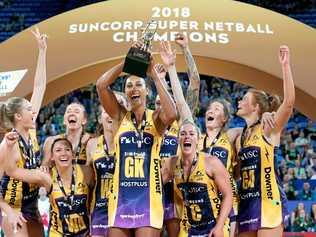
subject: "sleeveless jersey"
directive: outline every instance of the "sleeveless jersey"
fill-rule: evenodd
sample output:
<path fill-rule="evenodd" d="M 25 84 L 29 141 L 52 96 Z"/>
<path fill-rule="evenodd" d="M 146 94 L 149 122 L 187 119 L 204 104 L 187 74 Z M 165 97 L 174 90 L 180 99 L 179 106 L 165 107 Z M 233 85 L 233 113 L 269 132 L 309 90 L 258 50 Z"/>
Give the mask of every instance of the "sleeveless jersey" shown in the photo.
<path fill-rule="evenodd" d="M 264 137 L 262 128 L 260 124 L 254 126 L 249 138 L 245 141 L 239 152 L 239 157 L 241 164 L 241 184 L 239 192 L 240 198 L 240 212 L 238 216 L 239 228 L 240 232 L 249 231 L 254 231 L 263 228 L 271 228 L 276 227 L 282 223 L 286 211 L 284 203 L 286 199 L 285 195 L 281 188 L 279 180 L 277 176 L 277 161 L 275 157 L 277 147 L 275 147 L 268 142 Z"/>
<path fill-rule="evenodd" d="M 80 138 L 80 143 L 79 143 L 77 148 L 74 150 L 75 154 L 75 161 L 74 159 L 73 164 L 86 165 L 87 161 L 86 150 L 86 144 L 83 145 L 81 142 L 82 138 L 84 134 L 82 134 Z M 60 135 L 61 138 L 67 138 L 67 136 L 65 133 Z"/>
<path fill-rule="evenodd" d="M 177 195 L 175 195 L 175 193 L 174 182 L 171 180 L 163 185 L 163 191 L 164 213 L 164 220 L 167 220 L 181 217 L 179 213 L 180 211 L 180 207 L 178 204 L 182 202 L 178 200 L 177 199 Z M 171 157 L 176 155 L 178 150 L 178 133 L 179 129 L 177 121 L 175 121 L 166 132 L 163 138 L 162 145 L 161 143 L 160 151 L 159 155 L 162 161 L 162 163 L 167 159 Z"/>
<path fill-rule="evenodd" d="M 185 180 L 181 159 L 179 159 L 175 170 L 174 177 L 177 189 L 183 199 L 184 207 L 180 224 L 180 232 L 179 237 L 191 237 L 196 236 L 207 237 L 210 231 L 216 224 L 216 219 L 219 215 L 221 202 L 220 198 L 218 194 L 219 192 L 213 179 L 209 177 L 205 170 L 205 153 L 199 152 L 196 166 Z M 224 236 L 228 236 L 227 227 L 224 227 Z"/>
<path fill-rule="evenodd" d="M 135 123 L 131 112 L 127 112 L 123 119 L 115 136 L 115 145 L 116 157 L 115 170 L 113 178 L 113 190 L 109 197 L 109 223 L 110 227 L 130 228 L 149 226 L 160 229 L 162 228 L 163 218 L 162 185 L 160 167 L 161 169 L 159 154 L 159 150 L 162 136 L 156 130 L 153 120 L 153 110 L 145 110 L 143 121 L 136 130 Z"/>
<path fill-rule="evenodd" d="M 25 218 L 37 218 L 38 214 L 37 204 L 38 194 L 38 187 L 35 185 L 29 184 L 10 177 L 5 174 L 4 175 L 1 180 L 1 191 L 5 202 L 9 204 L 12 208 L 17 210 L 21 212 Z M 36 133 L 36 129 L 31 129 L 29 132 L 29 141 L 26 143 L 20 135 L 18 142 L 19 144 L 20 154 L 20 158 L 17 162 L 17 167 L 21 168 L 30 169 L 37 169 L 40 165 L 40 148 L 37 142 Z"/>
<path fill-rule="evenodd" d="M 114 170 L 114 157 L 108 153 L 108 147 L 106 143 L 103 134 L 97 138 L 97 146 L 95 150 L 92 155 L 94 175 L 95 177 L 95 184 L 92 195 L 91 212 L 91 227 L 90 234 L 95 235 L 104 236 L 108 227 L 108 195 L 112 187 L 112 181 Z"/>
<path fill-rule="evenodd" d="M 52 170 L 53 174 L 51 192 L 49 195 L 51 208 L 50 211 L 49 237 L 70 236 L 77 236 L 75 237 L 86 236 L 89 232 L 89 202 L 88 198 L 89 192 L 89 188 L 86 182 L 85 182 L 83 173 L 80 166 L 76 165 L 74 169 L 75 175 L 75 188 L 73 200 L 71 203 L 65 196 L 60 187 L 58 183 L 57 176 L 57 171 L 55 166 Z M 66 194 L 69 195 L 72 191 L 68 187 L 64 187 Z"/>
<path fill-rule="evenodd" d="M 232 211 L 230 215 L 230 220 L 232 221 L 236 221 L 236 217 L 238 213 L 238 204 L 239 200 L 237 186 L 236 182 L 233 177 L 234 167 L 236 166 L 237 162 L 236 162 L 234 149 L 229 140 L 228 136 L 226 132 L 222 132 L 218 138 L 212 146 L 212 140 L 211 142 L 206 134 L 202 134 L 199 144 L 199 150 L 203 151 L 217 157 L 223 164 L 230 175 L 230 182 L 232 187 L 233 195 L 233 206 Z"/>

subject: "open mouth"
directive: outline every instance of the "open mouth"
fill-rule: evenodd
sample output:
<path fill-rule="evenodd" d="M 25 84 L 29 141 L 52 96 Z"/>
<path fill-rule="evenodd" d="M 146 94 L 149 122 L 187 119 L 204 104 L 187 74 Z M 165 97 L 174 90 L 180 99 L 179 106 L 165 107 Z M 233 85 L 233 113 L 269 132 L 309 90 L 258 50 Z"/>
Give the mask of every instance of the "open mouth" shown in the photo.
<path fill-rule="evenodd" d="M 184 142 L 183 146 L 186 148 L 191 148 L 192 144 L 189 142 Z"/>
<path fill-rule="evenodd" d="M 70 116 L 68 119 L 68 123 L 70 124 L 74 124 L 77 123 L 77 118 L 73 116 Z"/>
<path fill-rule="evenodd" d="M 62 159 L 61 157 L 60 162 L 65 163 L 69 162 L 68 161 L 68 158 L 66 157 L 63 158 Z"/>
<path fill-rule="evenodd" d="M 132 95 L 131 97 L 132 101 L 138 100 L 140 97 L 139 95 Z"/>
<path fill-rule="evenodd" d="M 214 119 L 214 117 L 210 116 L 207 118 L 207 121 L 213 121 Z"/>

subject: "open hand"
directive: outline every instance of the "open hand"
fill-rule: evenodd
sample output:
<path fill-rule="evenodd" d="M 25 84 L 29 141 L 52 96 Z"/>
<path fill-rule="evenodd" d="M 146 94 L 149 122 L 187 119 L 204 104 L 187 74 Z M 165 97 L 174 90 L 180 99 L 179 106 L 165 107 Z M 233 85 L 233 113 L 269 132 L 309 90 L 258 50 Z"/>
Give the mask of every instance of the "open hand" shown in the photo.
<path fill-rule="evenodd" d="M 162 41 L 160 44 L 160 55 L 163 62 L 166 68 L 167 68 L 175 64 L 176 58 L 176 50 L 172 50 L 171 47 L 170 42 L 168 41 Z"/>

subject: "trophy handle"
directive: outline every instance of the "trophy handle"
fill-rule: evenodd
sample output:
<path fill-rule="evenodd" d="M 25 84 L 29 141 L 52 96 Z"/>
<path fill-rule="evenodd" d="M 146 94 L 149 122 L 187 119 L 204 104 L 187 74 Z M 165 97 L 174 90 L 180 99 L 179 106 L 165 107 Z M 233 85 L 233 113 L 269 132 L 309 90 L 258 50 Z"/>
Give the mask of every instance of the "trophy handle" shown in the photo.
<path fill-rule="evenodd" d="M 145 30 L 143 32 L 144 48 L 145 52 L 146 50 L 147 52 L 151 45 L 151 42 L 157 30 L 157 21 L 153 20 L 150 20 L 147 24 Z"/>

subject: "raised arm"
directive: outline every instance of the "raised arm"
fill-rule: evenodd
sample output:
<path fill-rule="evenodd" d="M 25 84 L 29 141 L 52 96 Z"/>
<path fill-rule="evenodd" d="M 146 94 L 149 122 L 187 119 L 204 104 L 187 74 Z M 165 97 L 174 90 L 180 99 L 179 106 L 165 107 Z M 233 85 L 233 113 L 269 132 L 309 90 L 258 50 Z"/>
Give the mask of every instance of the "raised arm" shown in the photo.
<path fill-rule="evenodd" d="M 161 103 L 161 109 L 157 110 L 155 110 L 154 117 L 153 117 L 155 125 L 157 129 L 160 134 L 163 134 L 166 128 L 177 118 L 177 114 L 176 107 L 171 96 L 168 91 L 167 86 L 165 82 L 165 74 L 162 70 L 162 66 L 158 64 L 155 64 L 151 69 L 151 77 L 154 81 Z"/>
<path fill-rule="evenodd" d="M 178 33 L 176 37 L 175 41 L 180 47 L 184 55 L 186 63 L 188 68 L 189 86 L 187 91 L 186 100 L 188 105 L 192 112 L 194 118 L 196 112 L 198 108 L 199 98 L 200 83 L 200 79 L 198 71 L 195 62 L 188 45 L 188 41 L 187 36 L 183 35 L 185 34 Z"/>
<path fill-rule="evenodd" d="M 290 61 L 290 52 L 288 47 L 286 46 L 282 46 L 280 47 L 279 56 L 279 60 L 282 68 L 283 80 L 283 85 L 284 97 L 283 101 L 281 105 L 276 112 L 274 116 L 275 124 L 274 128 L 271 133 L 279 134 L 288 121 L 293 111 L 295 100 L 295 89 L 291 70 Z"/>
<path fill-rule="evenodd" d="M 175 50 L 172 50 L 169 42 L 161 42 L 160 52 L 161 58 L 164 64 L 168 71 L 171 83 L 171 85 L 176 104 L 178 112 L 179 112 L 180 120 L 183 121 L 187 119 L 193 120 L 192 113 L 188 105 L 185 100 L 179 79 L 177 73 L 175 65 L 176 57 L 176 55 Z"/>
<path fill-rule="evenodd" d="M 224 225 L 227 218 L 232 208 L 232 192 L 231 185 L 229 179 L 229 175 L 227 171 L 221 162 L 217 157 L 211 156 L 213 157 L 206 157 L 205 160 L 205 167 L 206 171 L 209 176 L 214 178 L 215 183 L 218 189 L 222 194 L 223 196 L 221 202 L 220 210 L 219 215 L 217 218 L 216 225 L 211 231 L 209 236 L 224 236 L 219 233 L 223 233 Z"/>
<path fill-rule="evenodd" d="M 100 102 L 105 110 L 109 115 L 111 118 L 117 121 L 120 121 L 123 116 L 126 112 L 125 108 L 122 107 L 117 100 L 115 95 L 113 91 L 111 90 L 110 85 L 114 83 L 117 78 L 122 72 L 124 64 L 124 62 L 121 62 L 121 63 L 115 66 L 106 72 L 97 80 L 96 85 L 98 95 L 100 99 Z"/>
<path fill-rule="evenodd" d="M 36 117 L 38 115 L 44 96 L 46 88 L 46 56 L 47 45 L 46 43 L 47 35 L 43 34 L 40 33 L 38 28 L 35 28 L 35 31 L 32 31 L 33 35 L 34 35 L 36 40 L 37 40 L 38 46 L 39 51 L 37 65 L 34 79 L 33 94 L 32 92 L 31 103 L 33 108 L 36 113 Z"/>

